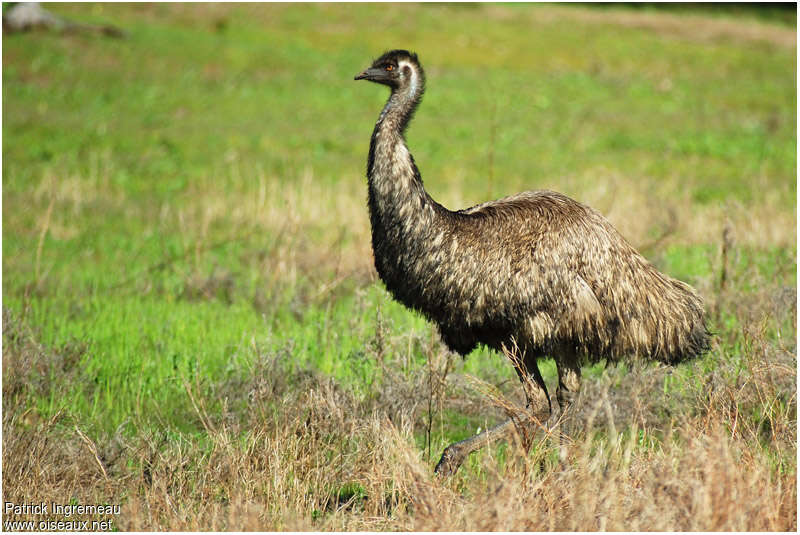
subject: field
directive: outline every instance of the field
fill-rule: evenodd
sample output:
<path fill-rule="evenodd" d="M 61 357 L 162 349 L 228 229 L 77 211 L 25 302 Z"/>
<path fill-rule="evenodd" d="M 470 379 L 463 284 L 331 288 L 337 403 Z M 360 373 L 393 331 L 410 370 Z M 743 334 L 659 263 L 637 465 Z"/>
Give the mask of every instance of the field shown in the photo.
<path fill-rule="evenodd" d="M 49 8 L 76 21 L 118 24 L 126 33 L 124 40 L 88 33 L 3 34 L 2 196 L 3 398 L 2 501 L 17 504 L 120 505 L 118 513 L 3 510 L 3 520 L 110 521 L 120 530 L 797 530 L 797 301 L 796 18 L 741 11 L 536 5 L 58 4 Z M 560 461 L 556 441 L 541 434 L 499 443 L 472 455 L 454 478 L 439 479 L 432 470 L 444 447 L 521 410 L 522 398 L 514 370 L 504 357 L 480 348 L 464 360 L 447 352 L 431 324 L 390 299 L 373 268 L 364 172 L 370 134 L 387 92 L 352 77 L 388 47 L 417 50 L 428 75 L 428 92 L 406 136 L 430 194 L 447 207 L 460 208 L 527 189 L 555 189 L 596 208 L 659 269 L 694 286 L 704 297 L 714 341 L 708 354 L 675 368 L 643 363 L 584 369 L 585 383 L 568 430 L 567 459 Z M 555 380 L 555 365 L 547 360 L 541 366 L 550 385 Z"/>

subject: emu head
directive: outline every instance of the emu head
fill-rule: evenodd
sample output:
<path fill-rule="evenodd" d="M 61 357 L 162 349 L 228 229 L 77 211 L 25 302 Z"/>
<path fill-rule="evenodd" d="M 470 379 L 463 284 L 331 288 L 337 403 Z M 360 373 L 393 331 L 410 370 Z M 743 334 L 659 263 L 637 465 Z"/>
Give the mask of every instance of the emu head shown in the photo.
<path fill-rule="evenodd" d="M 417 54 L 404 50 L 393 50 L 385 53 L 374 61 L 371 66 L 353 78 L 359 80 L 365 79 L 377 83 L 389 86 L 394 91 L 409 88 L 414 92 L 422 88 L 424 81 L 424 73 L 418 61 Z"/>

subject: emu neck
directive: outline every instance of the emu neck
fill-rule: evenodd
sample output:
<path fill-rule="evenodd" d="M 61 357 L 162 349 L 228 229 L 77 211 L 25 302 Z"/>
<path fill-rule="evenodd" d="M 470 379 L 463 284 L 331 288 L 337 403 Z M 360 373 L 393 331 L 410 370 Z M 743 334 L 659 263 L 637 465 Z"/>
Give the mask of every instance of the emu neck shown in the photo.
<path fill-rule="evenodd" d="M 394 226 L 402 221 L 405 227 L 413 228 L 415 222 L 424 215 L 431 215 L 435 204 L 425 191 L 419 172 L 407 147 L 404 135 L 405 129 L 421 97 L 422 87 L 410 87 L 393 91 L 376 124 L 371 140 L 368 166 L 369 206 L 373 229 L 373 234 L 380 229 Z"/>

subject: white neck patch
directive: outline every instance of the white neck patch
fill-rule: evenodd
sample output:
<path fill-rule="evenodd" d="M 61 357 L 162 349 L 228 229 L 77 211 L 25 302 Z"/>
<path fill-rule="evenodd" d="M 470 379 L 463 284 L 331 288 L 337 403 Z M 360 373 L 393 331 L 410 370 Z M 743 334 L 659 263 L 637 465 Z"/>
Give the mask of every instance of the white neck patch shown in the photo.
<path fill-rule="evenodd" d="M 407 61 L 403 60 L 398 62 L 398 68 L 403 72 L 404 67 L 408 67 L 410 73 L 409 90 L 410 94 L 416 94 L 419 84 L 419 79 L 417 71 L 414 65 Z"/>

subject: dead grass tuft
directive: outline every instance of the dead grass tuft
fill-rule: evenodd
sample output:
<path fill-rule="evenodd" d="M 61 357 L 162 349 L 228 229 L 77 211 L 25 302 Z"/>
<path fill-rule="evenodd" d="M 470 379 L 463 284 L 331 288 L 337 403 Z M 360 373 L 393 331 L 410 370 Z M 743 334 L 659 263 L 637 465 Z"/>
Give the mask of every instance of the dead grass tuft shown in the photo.
<path fill-rule="evenodd" d="M 221 384 L 214 394 L 188 381 L 184 387 L 206 432 L 194 436 L 167 430 L 141 429 L 132 436 L 97 436 L 63 415 L 32 425 L 25 422 L 25 412 L 12 405 L 3 413 L 3 500 L 31 502 L 74 499 L 81 503 L 122 503 L 124 509 L 115 526 L 124 530 L 512 530 L 575 530 L 796 530 L 796 473 L 794 465 L 775 461 L 794 457 L 796 438 L 796 402 L 789 354 L 763 353 L 754 345 L 751 357 L 742 361 L 736 382 L 721 372 L 674 398 L 662 394 L 667 368 L 636 368 L 623 377 L 615 368 L 596 381 L 588 381 L 570 429 L 566 463 L 559 463 L 553 442 L 539 437 L 528 455 L 519 442 L 478 454 L 459 475 L 446 481 L 437 478 L 413 436 L 425 423 L 413 400 L 386 406 L 382 398 L 398 391 L 400 376 L 390 376 L 388 389 L 375 397 L 355 395 L 331 379 L 286 365 L 292 349 L 262 359 L 247 382 Z M 232 418 L 208 415 L 214 396 L 237 387 L 247 398 L 247 406 Z M 413 376 L 405 388 L 424 388 L 422 378 Z M 488 399 L 511 406 L 496 389 Z M 434 368 L 446 364 L 432 357 Z M 765 435 L 764 417 L 771 422 Z"/>

